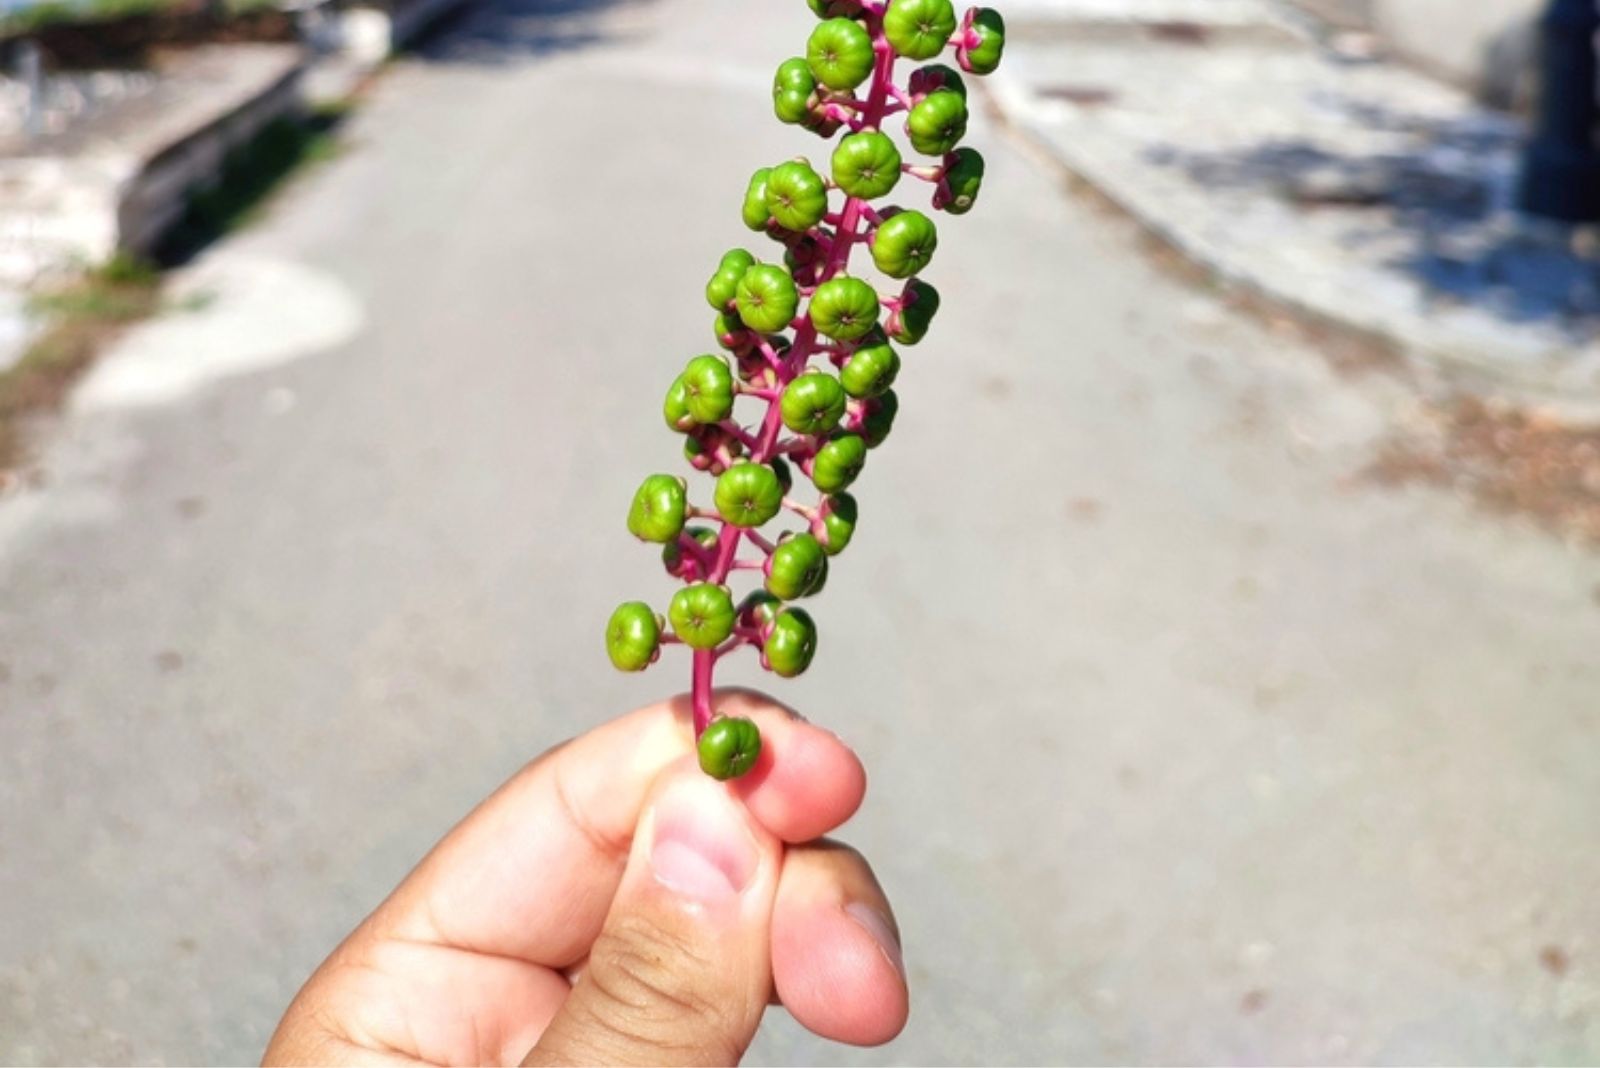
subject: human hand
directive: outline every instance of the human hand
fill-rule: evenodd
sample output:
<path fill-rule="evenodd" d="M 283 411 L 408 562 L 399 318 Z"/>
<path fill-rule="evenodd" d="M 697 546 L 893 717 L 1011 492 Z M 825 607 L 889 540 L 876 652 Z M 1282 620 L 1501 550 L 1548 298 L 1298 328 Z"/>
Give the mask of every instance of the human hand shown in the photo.
<path fill-rule="evenodd" d="M 760 727 L 764 750 L 751 773 L 728 784 L 711 780 L 695 765 L 687 699 L 650 706 L 601 726 L 540 756 L 466 817 L 316 971 L 289 1007 L 265 1053 L 265 1064 L 734 1064 L 743 1055 L 769 1002 L 778 1001 L 803 1025 L 825 1038 L 864 1046 L 888 1041 L 903 1027 L 909 1006 L 891 908 L 863 857 L 821 837 L 853 815 L 865 792 L 861 762 L 839 739 L 754 692 L 719 691 L 718 711 L 752 718 Z"/>

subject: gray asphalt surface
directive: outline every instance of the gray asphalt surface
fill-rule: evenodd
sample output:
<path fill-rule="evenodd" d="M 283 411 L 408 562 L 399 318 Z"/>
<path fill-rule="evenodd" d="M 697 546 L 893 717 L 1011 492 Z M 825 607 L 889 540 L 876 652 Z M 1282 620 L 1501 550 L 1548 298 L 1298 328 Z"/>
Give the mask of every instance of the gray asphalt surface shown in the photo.
<path fill-rule="evenodd" d="M 1095 213 L 982 120 L 973 138 L 991 162 L 977 211 L 945 225 L 932 279 L 946 299 L 930 340 L 906 354 L 900 422 L 859 483 L 862 529 L 817 605 L 823 648 L 810 675 L 776 692 L 859 747 L 874 785 L 845 836 L 873 857 L 898 909 L 914 991 L 911 1026 L 883 1050 L 828 1048 L 775 1013 L 751 1062 L 1576 1061 L 1600 1057 L 1600 560 L 1437 493 L 1386 491 L 1359 476 L 1381 435 L 1408 415 L 1406 390 L 1383 376 L 1341 377 L 1317 354 L 1155 269 L 1123 225 Z M 461 813 L 532 755 L 570 733 L 687 685 L 686 662 L 623 678 L 607 667 L 598 635 L 614 602 L 672 588 L 621 522 L 633 485 L 678 456 L 656 413 L 665 383 L 709 339 L 701 288 L 722 249 L 745 239 L 736 211 L 749 170 L 816 145 L 767 117 L 769 69 L 800 48 L 812 18 L 803 5 L 673 0 L 624 5 L 497 0 L 385 75 L 345 130 L 346 152 L 293 187 L 263 223 L 214 249 L 176 283 L 175 296 L 204 295 L 124 340 L 86 384 L 44 448 L 41 485 L 0 504 L 0 1060 L 28 1063 L 252 1061 L 301 979 Z"/>

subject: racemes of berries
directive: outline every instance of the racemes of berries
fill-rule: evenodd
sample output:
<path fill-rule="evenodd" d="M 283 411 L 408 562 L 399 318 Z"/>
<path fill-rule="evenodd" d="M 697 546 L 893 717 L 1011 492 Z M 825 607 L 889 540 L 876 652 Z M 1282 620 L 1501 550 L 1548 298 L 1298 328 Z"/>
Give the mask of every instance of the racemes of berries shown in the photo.
<path fill-rule="evenodd" d="M 939 293 L 921 277 L 938 249 L 938 214 L 963 215 L 974 207 L 984 180 L 984 158 L 962 142 L 970 120 L 965 75 L 988 75 L 1000 62 L 1005 40 L 1004 20 L 991 8 L 956 9 L 952 0 L 806 0 L 818 20 L 799 54 L 779 63 L 772 84 L 772 109 L 779 120 L 836 142 L 829 151 L 763 166 L 750 175 L 737 217 L 777 246 L 766 256 L 738 247 L 722 256 L 705 287 L 717 352 L 692 356 L 672 382 L 663 401 L 664 422 L 682 438 L 685 460 L 711 480 L 692 487 L 684 477 L 653 473 L 638 488 L 627 513 L 629 532 L 659 546 L 666 573 L 683 583 L 662 614 L 641 600 L 620 605 L 606 624 L 607 653 L 619 670 L 641 671 L 658 659 L 663 645 L 680 644 L 692 652 L 691 702 L 701 768 L 719 780 L 741 776 L 757 765 L 761 734 L 749 720 L 718 715 L 712 704 L 713 670 L 719 659 L 751 646 L 763 667 L 785 678 L 805 672 L 817 648 L 817 625 L 797 601 L 817 594 L 856 530 L 858 506 L 851 492 L 872 451 L 888 437 L 899 406 L 893 388 L 903 364 L 899 349 L 922 341 L 940 304 Z M 931 188 L 927 211 L 881 202 L 892 193 L 906 194 L 918 181 Z M 869 267 L 888 282 L 878 284 L 858 271 Z M 786 516 L 792 529 L 768 530 Z M 853 271 L 852 252 L 865 253 Z"/>

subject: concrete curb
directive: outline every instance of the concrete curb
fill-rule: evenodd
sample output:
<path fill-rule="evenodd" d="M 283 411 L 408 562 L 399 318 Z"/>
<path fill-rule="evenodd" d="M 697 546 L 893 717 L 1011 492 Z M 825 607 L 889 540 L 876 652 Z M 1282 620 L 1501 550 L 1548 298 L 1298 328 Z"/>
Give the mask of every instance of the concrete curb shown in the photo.
<path fill-rule="evenodd" d="M 1067 174 L 1087 184 L 1153 236 L 1209 276 L 1289 312 L 1378 342 L 1408 360 L 1425 386 L 1489 393 L 1549 412 L 1569 421 L 1600 422 L 1600 343 L 1555 337 L 1549 330 L 1519 329 L 1491 322 L 1477 309 L 1431 309 L 1419 294 L 1377 274 L 1345 265 L 1314 262 L 1317 246 L 1293 247 L 1293 237 L 1285 237 L 1284 248 L 1267 248 L 1237 235 L 1203 186 L 1178 181 L 1146 164 L 1133 132 L 1112 125 L 1073 127 L 1041 121 L 1045 108 L 1026 80 L 1003 68 L 989 81 L 990 99 L 1006 124 Z"/>
<path fill-rule="evenodd" d="M 0 184 L 7 194 L 0 212 L 0 284 L 26 287 L 50 275 L 105 261 L 119 250 L 147 254 L 182 213 L 192 190 L 216 183 L 229 152 L 257 135 L 269 123 L 303 107 L 299 87 L 310 61 L 301 48 L 284 45 L 217 46 L 212 57 L 220 83 L 197 95 L 192 107 L 178 110 L 121 138 L 68 155 L 17 157 L 0 161 Z"/>

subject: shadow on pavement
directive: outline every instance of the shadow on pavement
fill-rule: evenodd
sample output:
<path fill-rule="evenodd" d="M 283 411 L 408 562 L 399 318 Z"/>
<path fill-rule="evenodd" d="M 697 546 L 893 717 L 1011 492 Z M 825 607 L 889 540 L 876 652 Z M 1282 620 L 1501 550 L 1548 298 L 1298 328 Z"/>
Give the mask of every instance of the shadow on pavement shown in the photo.
<path fill-rule="evenodd" d="M 1309 140 L 1271 140 L 1236 151 L 1196 152 L 1169 147 L 1152 154 L 1154 162 L 1182 169 L 1192 181 L 1205 188 L 1260 192 L 1283 200 L 1305 212 L 1343 213 L 1342 241 L 1353 251 L 1371 241 L 1388 247 L 1375 262 L 1413 278 L 1440 304 L 1471 307 L 1506 322 L 1550 325 L 1581 332 L 1600 328 L 1600 258 L 1561 231 L 1523 227 L 1509 207 L 1522 134 L 1519 124 L 1489 116 L 1465 120 L 1446 120 L 1398 113 L 1347 100 L 1327 102 L 1368 129 L 1391 135 L 1400 148 L 1367 153 L 1335 151 Z"/>
<path fill-rule="evenodd" d="M 621 36 L 612 15 L 649 6 L 654 0 L 478 0 L 440 24 L 412 53 L 424 62 L 487 65 L 498 65 L 587 48 Z"/>

